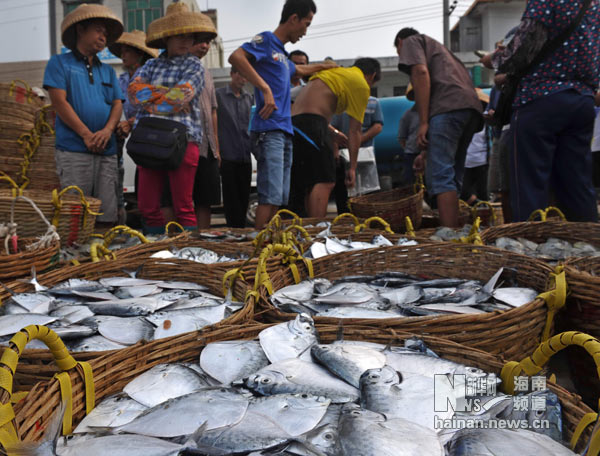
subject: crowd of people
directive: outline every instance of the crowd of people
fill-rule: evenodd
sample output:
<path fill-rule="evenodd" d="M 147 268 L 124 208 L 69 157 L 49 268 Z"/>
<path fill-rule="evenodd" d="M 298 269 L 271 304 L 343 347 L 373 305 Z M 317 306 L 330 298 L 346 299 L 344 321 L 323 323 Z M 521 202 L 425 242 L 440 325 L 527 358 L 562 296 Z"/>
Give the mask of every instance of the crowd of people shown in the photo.
<path fill-rule="evenodd" d="M 78 185 L 85 193 L 103 200 L 98 223 L 113 224 L 124 220 L 121 164 L 125 141 L 138 165 L 136 190 L 145 233 L 162 233 L 168 220 L 176 220 L 186 231 L 210 227 L 211 206 L 223 202 L 228 227 L 245 227 L 252 169 L 250 154 L 256 157 L 258 203 L 255 226 L 261 229 L 282 205 L 303 216 L 324 217 L 332 193 L 340 212 L 347 210 L 347 189 L 355 186 L 359 150 L 373 146 L 373 138 L 382 131 L 384 119 L 377 99 L 369 95 L 382 74 L 377 58 L 359 57 L 350 68 L 339 67 L 332 59 L 310 64 L 308 54 L 298 50 L 288 54 L 284 46 L 302 39 L 318 10 L 313 0 L 286 0 L 276 30 L 260 32 L 230 55 L 231 83 L 218 90 L 202 63 L 217 32 L 210 18 L 178 2 L 170 4 L 165 15 L 149 24 L 147 31 L 124 32 L 122 23 L 109 8 L 96 4 L 80 6 L 62 20 L 62 43 L 73 52 L 52 56 L 45 71 L 44 83 L 56 112 L 56 163 L 61 186 Z M 471 203 L 487 198 L 490 190 L 504 201 L 505 220 L 524 221 L 533 210 L 556 203 L 571 221 L 597 221 L 596 196 L 592 179 L 591 142 L 595 115 L 594 96 L 598 87 L 600 15 L 597 1 L 577 0 L 570 2 L 528 0 L 525 12 L 507 45 L 499 43 L 495 52 L 481 58 L 482 64 L 496 70 L 496 86 L 489 97 L 476 89 L 464 64 L 442 44 L 410 27 L 400 29 L 393 42 L 399 57 L 399 70 L 408 74 L 411 84 L 406 96 L 415 102 L 398 125 L 398 139 L 404 151 L 403 184 L 411 185 L 418 173 L 424 174 L 428 192 L 438 209 L 442 226 L 458 226 L 460 197 Z M 118 79 L 113 69 L 96 56 L 106 47 L 123 60 L 124 72 Z M 247 82 L 255 86 L 254 97 L 242 89 Z M 347 149 L 347 161 L 341 159 L 340 149 Z M 507 122 L 506 98 L 512 110 Z"/>

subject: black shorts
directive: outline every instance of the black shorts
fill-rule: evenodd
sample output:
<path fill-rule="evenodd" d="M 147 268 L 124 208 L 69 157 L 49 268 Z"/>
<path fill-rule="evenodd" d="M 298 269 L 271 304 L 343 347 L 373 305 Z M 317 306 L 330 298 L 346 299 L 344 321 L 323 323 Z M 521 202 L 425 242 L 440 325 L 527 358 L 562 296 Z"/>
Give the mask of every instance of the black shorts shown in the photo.
<path fill-rule="evenodd" d="M 302 114 L 291 117 L 294 128 L 293 147 L 293 160 L 291 176 L 291 186 L 294 190 L 308 193 L 315 184 L 322 183 L 334 183 L 336 179 L 335 163 L 332 142 L 328 129 L 328 122 L 324 117 L 314 114 Z M 311 142 L 306 137 L 310 138 Z"/>
<path fill-rule="evenodd" d="M 201 206 L 221 205 L 221 185 L 219 165 L 209 146 L 208 157 L 200 157 L 199 160 L 194 184 L 193 195 L 194 204 Z"/>

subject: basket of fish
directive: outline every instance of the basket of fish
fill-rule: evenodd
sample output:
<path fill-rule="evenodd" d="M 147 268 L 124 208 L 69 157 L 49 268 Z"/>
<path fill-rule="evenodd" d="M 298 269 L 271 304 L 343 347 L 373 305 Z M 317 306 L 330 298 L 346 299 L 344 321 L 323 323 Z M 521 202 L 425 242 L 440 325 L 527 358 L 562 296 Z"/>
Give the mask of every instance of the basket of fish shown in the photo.
<path fill-rule="evenodd" d="M 135 366 L 112 354 L 91 361 L 95 394 L 91 405 L 86 382 L 73 368 L 70 373 L 72 395 L 61 396 L 56 379 L 37 384 L 25 398 L 15 405 L 15 420 L 5 424 L 4 431 L 16 425 L 17 435 L 7 432 L 0 436 L 7 453 L 23 454 L 24 447 L 38 455 L 44 446 L 57 455 L 161 455 L 194 454 L 217 455 L 254 455 L 409 456 L 549 454 L 575 455 L 563 442 L 570 440 L 574 449 L 584 448 L 591 438 L 591 428 L 581 421 L 593 412 L 570 392 L 541 376 L 518 374 L 519 391 L 515 394 L 513 377 L 503 375 L 503 360 L 487 353 L 438 338 L 414 336 L 408 333 L 373 333 L 367 328 L 344 327 L 341 335 L 338 327 L 315 327 L 310 320 L 298 319 L 275 326 L 251 324 L 208 333 L 186 352 L 170 354 L 140 346 Z M 10 395 L 4 392 L 1 402 L 10 408 Z M 571 439 L 578 427 L 583 431 L 579 439 Z M 65 416 L 63 402 L 73 412 Z"/>
<path fill-rule="evenodd" d="M 156 340 L 168 341 L 181 334 L 187 334 L 194 340 L 198 333 L 222 325 L 236 324 L 252 319 L 254 302 L 245 299 L 249 284 L 239 280 L 232 284 L 229 294 L 225 294 L 222 278 L 233 264 L 242 269 L 249 277 L 253 277 L 255 267 L 241 262 L 208 264 L 193 263 L 186 260 L 158 260 L 136 261 L 125 259 L 62 268 L 32 279 L 28 283 L 14 282 L 5 286 L 0 319 L 0 339 L 5 346 L 11 335 L 20 328 L 30 325 L 46 325 L 64 339 L 68 348 L 78 360 L 94 358 L 107 351 L 119 350 Z M 55 373 L 48 350 L 34 342 L 28 346 L 19 368 L 18 379 L 22 384 L 30 384 Z M 125 272 L 130 268 L 138 267 L 136 271 Z"/>
<path fill-rule="evenodd" d="M 598 223 L 584 222 L 569 222 L 557 220 L 549 220 L 547 221 L 525 222 L 514 223 L 488 228 L 481 233 L 481 238 L 485 244 L 490 245 L 517 253 L 527 255 L 551 263 L 563 262 L 571 258 L 600 256 L 600 227 Z"/>
<path fill-rule="evenodd" d="M 380 217 L 390 224 L 392 230 L 396 232 L 402 232 L 405 228 L 405 218 L 409 216 L 415 229 L 419 228 L 421 224 L 423 209 L 423 201 L 424 191 L 422 188 L 417 191 L 411 187 L 405 187 L 381 192 L 377 192 L 352 198 L 350 198 L 348 204 L 353 214 L 360 218 L 368 219 L 372 217 Z"/>
<path fill-rule="evenodd" d="M 298 273 L 286 268 L 270 276 L 270 282 L 265 282 L 256 310 L 265 321 L 282 321 L 291 319 L 298 313 L 311 314 L 319 324 L 367 324 L 447 338 L 463 344 L 508 357 L 519 357 L 531 352 L 541 339 L 543 331 L 550 332 L 554 313 L 560 306 L 550 308 L 539 294 L 551 286 L 552 268 L 535 259 L 489 247 L 460 244 L 432 243 L 413 246 L 397 246 L 345 252 L 313 260 L 309 269 L 303 264 L 298 266 Z"/>

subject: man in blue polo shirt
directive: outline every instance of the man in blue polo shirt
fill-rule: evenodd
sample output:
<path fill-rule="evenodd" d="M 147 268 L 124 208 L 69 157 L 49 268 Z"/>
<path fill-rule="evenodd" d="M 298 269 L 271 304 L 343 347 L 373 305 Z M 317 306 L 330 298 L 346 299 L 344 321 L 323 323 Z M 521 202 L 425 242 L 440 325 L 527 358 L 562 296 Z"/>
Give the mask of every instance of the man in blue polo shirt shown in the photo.
<path fill-rule="evenodd" d="M 289 58 L 284 46 L 288 42 L 296 43 L 305 34 L 317 9 L 313 0 L 287 0 L 284 6 L 280 23 L 274 32 L 263 32 L 241 46 L 230 56 L 229 61 L 255 88 L 256 112 L 251 123 L 251 137 L 253 152 L 257 160 L 257 187 L 259 203 L 256 214 L 255 225 L 258 229 L 262 228 L 278 210 L 279 206 L 287 204 L 289 194 L 292 157 L 292 137 L 293 133 L 290 110 L 290 82 L 293 75 L 303 77 L 324 69 L 335 67 L 334 63 L 303 65 L 296 66 Z"/>
<path fill-rule="evenodd" d="M 123 97 L 115 71 L 108 65 L 101 63 L 96 54 L 117 40 L 123 31 L 123 25 L 111 10 L 101 5 L 89 5 L 83 4 L 65 17 L 61 26 L 62 42 L 72 52 L 53 56 L 46 67 L 43 86 L 48 90 L 52 104 L 56 111 L 56 157 L 57 170 L 62 188 L 73 185 L 80 187 L 85 194 L 100 199 L 102 215 L 97 218 L 98 223 L 112 224 L 117 221 L 118 170 L 116 148 L 115 129 L 121 117 Z"/>

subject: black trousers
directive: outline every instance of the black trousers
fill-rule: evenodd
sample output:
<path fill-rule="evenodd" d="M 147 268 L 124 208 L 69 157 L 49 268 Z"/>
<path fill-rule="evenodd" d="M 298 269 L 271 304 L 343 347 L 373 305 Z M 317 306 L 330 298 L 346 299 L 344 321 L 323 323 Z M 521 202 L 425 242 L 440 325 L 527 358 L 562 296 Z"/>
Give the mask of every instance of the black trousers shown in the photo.
<path fill-rule="evenodd" d="M 486 201 L 488 200 L 487 182 L 488 178 L 488 164 L 483 165 L 472 168 L 465 168 L 463 179 L 463 184 L 460 198 L 465 201 L 468 201 L 471 195 L 475 195 L 479 200 Z"/>
<path fill-rule="evenodd" d="M 251 183 L 252 166 L 250 162 L 239 162 L 222 160 L 220 170 L 222 181 L 222 190 L 224 207 L 226 222 L 229 227 L 242 228 L 246 227 L 246 214 L 249 202 L 249 198 Z"/>

